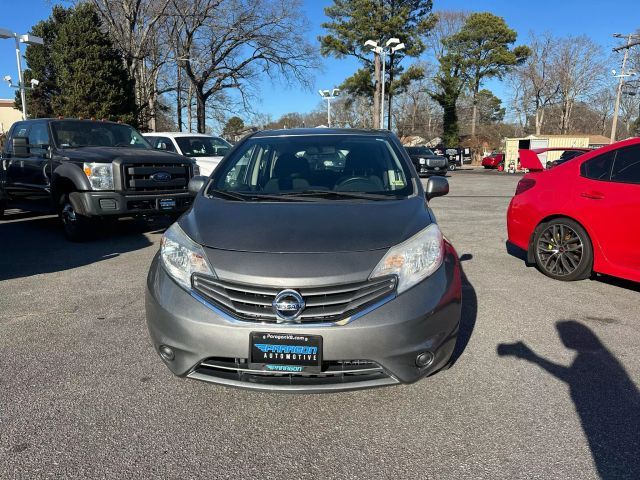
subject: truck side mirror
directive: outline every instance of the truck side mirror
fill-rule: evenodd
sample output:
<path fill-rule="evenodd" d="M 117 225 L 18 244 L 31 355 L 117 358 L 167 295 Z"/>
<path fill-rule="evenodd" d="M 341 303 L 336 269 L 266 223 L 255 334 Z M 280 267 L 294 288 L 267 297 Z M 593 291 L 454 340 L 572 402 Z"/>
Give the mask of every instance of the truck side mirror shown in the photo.
<path fill-rule="evenodd" d="M 29 145 L 27 137 L 12 137 L 12 145 L 13 155 L 17 157 L 25 157 L 29 156 Z"/>
<path fill-rule="evenodd" d="M 428 179 L 425 191 L 425 195 L 428 201 L 433 198 L 446 195 L 449 193 L 449 185 L 448 181 L 444 178 L 439 176 L 433 176 Z"/>
<path fill-rule="evenodd" d="M 205 176 L 198 175 L 191 178 L 188 184 L 188 191 L 194 196 L 198 194 L 209 180 L 209 177 Z"/>

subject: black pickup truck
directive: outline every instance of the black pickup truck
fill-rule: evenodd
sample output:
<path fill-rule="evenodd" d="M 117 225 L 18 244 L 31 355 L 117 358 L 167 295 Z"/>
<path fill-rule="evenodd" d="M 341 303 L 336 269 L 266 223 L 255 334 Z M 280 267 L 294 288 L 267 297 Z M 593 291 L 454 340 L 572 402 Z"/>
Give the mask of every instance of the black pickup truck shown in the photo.
<path fill-rule="evenodd" d="M 423 146 L 415 146 L 413 147 L 405 147 L 419 175 L 440 175 L 444 176 L 450 168 L 450 164 L 447 157 L 435 154 L 431 149 Z M 455 163 L 452 169 L 455 170 Z"/>
<path fill-rule="evenodd" d="M 96 219 L 129 216 L 178 215 L 191 205 L 194 196 L 188 191 L 189 180 L 199 172 L 194 161 L 176 154 L 153 149 L 140 133 L 128 125 L 114 122 L 70 119 L 36 119 L 16 122 L 11 128 L 0 157 L 0 219 L 9 206 L 35 211 L 51 211 L 59 215 L 65 234 L 72 241 L 84 240 L 92 230 L 92 224 Z"/>

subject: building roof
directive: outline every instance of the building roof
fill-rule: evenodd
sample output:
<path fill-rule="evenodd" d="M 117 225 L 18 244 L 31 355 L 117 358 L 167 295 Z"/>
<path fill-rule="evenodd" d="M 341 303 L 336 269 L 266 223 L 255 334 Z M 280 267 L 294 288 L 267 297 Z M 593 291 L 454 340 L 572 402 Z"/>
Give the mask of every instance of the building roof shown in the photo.
<path fill-rule="evenodd" d="M 589 138 L 589 144 L 596 145 L 606 145 L 610 143 L 610 138 L 606 137 L 602 135 L 590 135 Z"/>

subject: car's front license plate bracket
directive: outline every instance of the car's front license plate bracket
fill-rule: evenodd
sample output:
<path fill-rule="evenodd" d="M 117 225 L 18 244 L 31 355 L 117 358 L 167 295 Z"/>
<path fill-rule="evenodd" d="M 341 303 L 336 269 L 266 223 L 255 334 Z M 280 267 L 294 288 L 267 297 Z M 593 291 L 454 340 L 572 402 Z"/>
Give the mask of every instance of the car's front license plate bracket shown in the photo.
<path fill-rule="evenodd" d="M 292 333 L 251 332 L 249 350 L 250 348 L 249 367 L 253 370 L 262 370 L 277 373 L 316 373 L 321 371 L 322 361 L 322 337 L 318 335 L 312 335 Z"/>

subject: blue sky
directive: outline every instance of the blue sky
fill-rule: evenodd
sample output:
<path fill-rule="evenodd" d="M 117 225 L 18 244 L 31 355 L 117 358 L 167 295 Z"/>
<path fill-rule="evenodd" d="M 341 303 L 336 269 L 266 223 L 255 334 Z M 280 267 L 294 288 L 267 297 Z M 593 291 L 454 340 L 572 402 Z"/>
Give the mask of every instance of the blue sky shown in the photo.
<path fill-rule="evenodd" d="M 505 18 L 506 22 L 519 33 L 518 43 L 526 43 L 530 31 L 541 32 L 548 30 L 556 34 L 587 35 L 610 51 L 615 44 L 612 34 L 617 32 L 626 33 L 640 28 L 640 11 L 637 0 L 611 0 L 607 1 L 591 0 L 482 0 L 434 0 L 434 11 L 446 9 L 476 11 L 488 11 Z M 320 105 L 317 89 L 330 88 L 341 83 L 343 79 L 352 74 L 359 66 L 354 60 L 326 58 L 323 62 L 323 69 L 315 74 L 314 88 L 308 92 L 296 87 L 290 88 L 269 82 L 262 89 L 271 93 L 254 109 L 270 114 L 275 118 L 282 114 L 293 111 L 309 111 Z M 0 0 L 0 27 L 23 33 L 28 32 L 32 25 L 49 16 L 51 5 L 50 0 L 26 0 L 18 1 Z M 304 0 L 304 9 L 311 23 L 310 41 L 317 45 L 316 37 L 323 32 L 320 25 L 325 19 L 323 11 L 324 7 L 331 4 L 332 0 Z M 17 72 L 14 45 L 10 40 L 0 40 L 0 78 L 8 74 L 17 79 Z M 0 98 L 13 98 L 13 91 L 3 81 L 0 85 Z M 504 96 L 505 92 L 499 82 L 492 82 L 486 86 L 500 96 Z M 616 63 L 610 68 L 617 68 Z"/>

